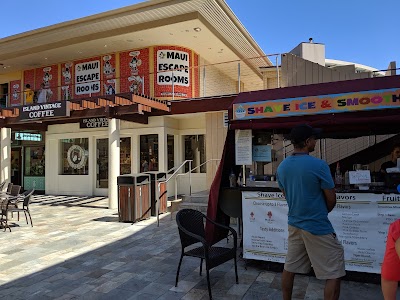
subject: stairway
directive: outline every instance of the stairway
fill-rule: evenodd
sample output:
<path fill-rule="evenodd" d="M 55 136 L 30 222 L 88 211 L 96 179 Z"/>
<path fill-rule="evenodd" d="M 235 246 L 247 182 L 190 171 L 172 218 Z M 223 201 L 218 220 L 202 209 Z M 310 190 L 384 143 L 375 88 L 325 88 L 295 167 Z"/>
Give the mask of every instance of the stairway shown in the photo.
<path fill-rule="evenodd" d="M 206 190 L 195 193 L 191 193 L 193 194 L 191 196 L 187 195 L 182 195 L 182 201 L 180 204 L 180 209 L 187 208 L 194 209 L 199 211 L 205 214 L 207 213 L 208 202 L 209 190 Z"/>

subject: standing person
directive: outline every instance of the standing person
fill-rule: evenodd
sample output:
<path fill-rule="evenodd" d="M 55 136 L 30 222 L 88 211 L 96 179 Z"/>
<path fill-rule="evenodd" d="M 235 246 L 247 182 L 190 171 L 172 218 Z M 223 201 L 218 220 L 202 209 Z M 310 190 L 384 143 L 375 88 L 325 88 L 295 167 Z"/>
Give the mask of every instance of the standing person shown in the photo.
<path fill-rule="evenodd" d="M 381 271 L 381 284 L 383 295 L 385 300 L 396 300 L 396 294 L 399 282 L 400 282 L 400 218 L 389 226 L 385 253 Z"/>
<path fill-rule="evenodd" d="M 326 162 L 308 155 L 315 149 L 316 139 L 321 132 L 321 129 L 315 129 L 308 125 L 304 124 L 294 127 L 291 131 L 290 138 L 294 148 L 293 154 L 285 159 L 279 166 L 277 172 L 279 186 L 286 198 L 289 207 L 288 218 L 288 250 L 282 276 L 282 282 L 283 300 L 291 300 L 295 273 L 309 273 L 312 265 L 317 279 L 326 280 L 323 298 L 333 300 L 339 298 L 341 277 L 345 276 L 344 250 L 337 238 L 333 228 L 328 218 L 328 214 L 336 204 L 336 197 L 334 189 L 334 183 L 328 166 Z"/>
<path fill-rule="evenodd" d="M 391 160 L 386 162 L 382 164 L 380 169 L 382 173 L 386 173 L 386 169 L 389 168 L 393 168 L 397 166 L 397 159 L 400 158 L 400 144 L 396 144 L 392 147 L 391 152 Z"/>
<path fill-rule="evenodd" d="M 30 88 L 30 84 L 26 84 L 24 92 L 24 97 L 25 99 L 24 104 L 30 105 L 28 104 L 33 104 L 33 100 L 34 94 L 33 90 Z"/>
<path fill-rule="evenodd" d="M 47 101 L 47 89 L 45 89 L 45 86 L 43 82 L 41 85 L 40 91 L 39 89 L 38 94 L 38 102 L 36 103 L 46 103 Z"/>

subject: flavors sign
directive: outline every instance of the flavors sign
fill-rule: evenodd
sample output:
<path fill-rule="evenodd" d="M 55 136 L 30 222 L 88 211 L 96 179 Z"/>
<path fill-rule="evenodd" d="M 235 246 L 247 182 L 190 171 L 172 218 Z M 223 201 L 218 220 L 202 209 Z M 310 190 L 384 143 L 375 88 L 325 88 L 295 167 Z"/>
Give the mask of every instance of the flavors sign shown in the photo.
<path fill-rule="evenodd" d="M 101 79 L 100 60 L 91 61 L 79 63 L 75 65 L 75 94 L 80 95 L 96 93 L 100 92 L 101 87 L 100 82 Z"/>

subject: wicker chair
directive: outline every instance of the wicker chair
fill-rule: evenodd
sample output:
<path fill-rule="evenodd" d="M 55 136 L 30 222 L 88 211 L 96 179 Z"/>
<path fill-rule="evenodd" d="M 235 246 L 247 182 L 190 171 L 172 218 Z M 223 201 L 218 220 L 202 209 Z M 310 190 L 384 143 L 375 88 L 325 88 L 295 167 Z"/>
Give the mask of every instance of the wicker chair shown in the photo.
<path fill-rule="evenodd" d="M 215 222 L 200 212 L 192 209 L 181 209 L 176 216 L 176 220 L 178 227 L 182 249 L 176 276 L 176 283 L 175 285 L 177 288 L 180 269 L 182 262 L 184 256 L 196 257 L 201 259 L 200 266 L 200 277 L 202 273 L 202 263 L 205 259 L 208 290 L 210 299 L 212 299 L 211 286 L 209 276 L 209 270 L 234 258 L 235 273 L 236 275 L 236 282 L 238 285 L 237 260 L 237 236 L 236 231 L 232 228 Z M 232 248 L 213 246 L 207 243 L 205 237 L 205 230 L 204 225 L 206 220 L 218 227 L 232 233 L 234 240 L 234 244 Z M 202 245 L 198 247 L 187 249 L 186 248 L 197 243 L 201 243 Z"/>

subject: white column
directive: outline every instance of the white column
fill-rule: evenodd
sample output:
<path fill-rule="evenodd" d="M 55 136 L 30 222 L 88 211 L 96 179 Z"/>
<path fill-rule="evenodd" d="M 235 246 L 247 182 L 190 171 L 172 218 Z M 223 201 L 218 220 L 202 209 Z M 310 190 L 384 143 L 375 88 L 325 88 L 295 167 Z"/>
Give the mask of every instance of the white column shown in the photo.
<path fill-rule="evenodd" d="M 109 120 L 109 152 L 108 169 L 109 169 L 108 173 L 109 177 L 108 184 L 108 188 L 109 208 L 114 209 L 118 207 L 118 195 L 117 178 L 120 174 L 120 120 L 113 118 Z"/>
<path fill-rule="evenodd" d="M 167 157 L 167 135 L 164 127 L 162 130 L 162 133 L 158 134 L 158 140 L 159 154 L 158 152 L 159 157 L 159 161 L 158 163 L 159 167 L 159 171 L 166 171 L 168 170 L 167 165 L 168 162 Z"/>
<path fill-rule="evenodd" d="M 6 184 L 10 183 L 11 179 L 11 129 L 9 128 L 1 128 L 0 137 L 1 135 L 1 146 L 0 144 L 1 150 L 0 160 L 1 166 L 1 182 L 5 181 L 7 182 Z"/>

